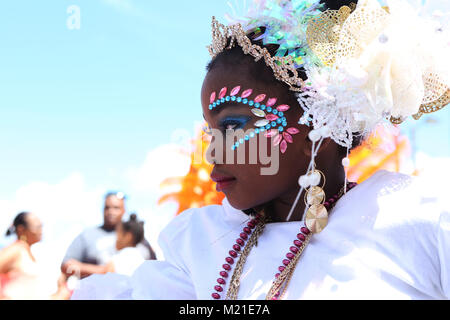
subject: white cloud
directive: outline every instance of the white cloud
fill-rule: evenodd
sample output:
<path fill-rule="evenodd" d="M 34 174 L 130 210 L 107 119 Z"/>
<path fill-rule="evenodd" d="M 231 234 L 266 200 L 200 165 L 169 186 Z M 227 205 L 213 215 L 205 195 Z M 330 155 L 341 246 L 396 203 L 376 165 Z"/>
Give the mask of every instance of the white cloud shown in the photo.
<path fill-rule="evenodd" d="M 183 154 L 179 145 L 173 144 L 168 144 L 157 147 L 148 153 L 142 165 L 138 167 L 130 167 L 125 173 L 126 179 L 136 192 L 159 193 L 160 191 L 160 184 L 166 177 L 183 176 L 187 174 L 190 166 L 190 154 Z"/>

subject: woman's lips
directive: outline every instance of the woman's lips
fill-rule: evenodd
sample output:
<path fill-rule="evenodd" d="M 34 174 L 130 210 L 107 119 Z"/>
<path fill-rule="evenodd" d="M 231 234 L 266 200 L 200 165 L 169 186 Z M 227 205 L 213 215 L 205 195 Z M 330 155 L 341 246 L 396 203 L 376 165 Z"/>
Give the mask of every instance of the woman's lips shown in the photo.
<path fill-rule="evenodd" d="M 216 181 L 216 190 L 219 192 L 221 192 L 228 188 L 235 182 L 236 182 L 236 178 L 232 177 L 233 176 L 228 176 L 215 173 L 213 173 L 211 174 L 211 178 L 215 183 Z"/>

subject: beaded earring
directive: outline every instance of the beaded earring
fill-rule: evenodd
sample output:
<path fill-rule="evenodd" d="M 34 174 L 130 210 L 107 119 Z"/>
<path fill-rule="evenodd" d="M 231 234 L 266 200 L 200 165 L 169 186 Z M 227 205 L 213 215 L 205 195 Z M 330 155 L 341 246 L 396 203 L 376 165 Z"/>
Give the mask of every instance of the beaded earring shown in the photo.
<path fill-rule="evenodd" d="M 309 188 L 306 190 L 304 198 L 305 203 L 308 208 L 306 212 L 305 223 L 309 230 L 314 233 L 318 233 L 322 231 L 327 224 L 328 220 L 328 211 L 324 205 L 325 197 L 325 193 L 323 189 L 325 182 L 325 177 L 323 173 L 319 170 L 313 169 L 306 175 L 306 179 L 308 179 Z M 321 180 L 321 176 L 323 179 L 323 183 L 321 187 L 318 186 Z"/>
<path fill-rule="evenodd" d="M 312 141 L 311 150 L 311 160 L 306 172 L 308 173 L 299 177 L 298 181 L 300 189 L 292 207 L 287 216 L 286 221 L 289 221 L 291 217 L 303 191 L 310 187 L 314 187 L 319 184 L 322 176 L 324 181 L 323 185 L 325 184 L 325 177 L 323 173 L 315 168 L 315 158 L 320 147 L 324 139 L 330 135 L 330 130 L 326 125 L 319 129 L 314 129 L 309 132 L 308 137 Z M 314 205 L 312 203 L 309 209 L 306 205 L 307 210 L 311 209 L 309 216 L 310 219 L 318 219 L 319 225 L 314 228 L 320 232 L 327 223 L 327 212 L 322 211 L 324 210 L 319 204 Z M 317 188 L 315 188 L 310 191 L 311 195 L 317 193 L 321 194 Z M 310 224 L 314 224 L 314 220 L 310 220 Z M 310 124 L 305 122 L 305 126 Z M 323 192 L 323 186 L 320 188 Z M 309 194 L 307 190 L 305 194 Z"/>

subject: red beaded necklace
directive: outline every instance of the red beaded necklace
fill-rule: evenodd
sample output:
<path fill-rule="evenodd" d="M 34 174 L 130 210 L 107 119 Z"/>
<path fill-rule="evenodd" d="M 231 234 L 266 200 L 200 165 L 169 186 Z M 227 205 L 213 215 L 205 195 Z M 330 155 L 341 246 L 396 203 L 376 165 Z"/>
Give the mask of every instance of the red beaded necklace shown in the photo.
<path fill-rule="evenodd" d="M 240 234 L 240 236 L 236 241 L 225 260 L 226 263 L 222 265 L 222 270 L 219 272 L 220 276 L 217 280 L 218 284 L 214 286 L 214 292 L 211 294 L 212 298 L 217 300 L 221 298 L 221 294 L 224 290 L 223 286 L 225 285 L 235 259 L 238 257 L 242 249 L 245 245 L 247 241 L 254 231 L 256 227 L 261 220 L 261 216 L 256 216 L 248 222 L 246 226 Z M 274 275 L 277 279 L 280 275 L 290 264 L 302 248 L 302 246 L 306 245 L 310 237 L 310 231 L 304 224 L 300 229 L 300 233 L 297 234 L 297 238 L 293 242 L 293 246 L 290 247 L 285 259 L 282 260 L 282 265 L 278 267 L 278 272 Z M 328 212 L 331 210 L 342 195 L 336 194 L 323 203 Z M 279 300 L 281 291 L 278 291 L 273 295 L 272 300 Z M 358 184 L 352 182 L 347 184 L 347 192 Z"/>

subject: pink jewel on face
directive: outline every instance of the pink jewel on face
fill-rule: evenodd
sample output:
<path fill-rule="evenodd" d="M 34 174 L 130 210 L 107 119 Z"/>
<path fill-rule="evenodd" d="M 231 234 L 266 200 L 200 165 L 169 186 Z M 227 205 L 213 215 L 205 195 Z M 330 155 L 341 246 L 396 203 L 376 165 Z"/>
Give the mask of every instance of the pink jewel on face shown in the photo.
<path fill-rule="evenodd" d="M 289 134 L 294 135 L 300 132 L 297 128 L 291 127 L 286 130 Z"/>
<path fill-rule="evenodd" d="M 267 101 L 266 106 L 267 107 L 271 107 L 276 103 L 277 99 L 278 98 L 271 98 Z"/>
<path fill-rule="evenodd" d="M 236 86 L 235 89 L 234 87 L 230 93 L 230 96 L 234 96 L 239 93 L 239 92 L 241 88 L 240 86 Z"/>
<path fill-rule="evenodd" d="M 254 100 L 254 102 L 260 103 L 262 101 L 266 98 L 266 95 L 265 94 L 261 94 L 257 96 Z"/>
<path fill-rule="evenodd" d="M 224 97 L 225 97 L 227 91 L 227 87 L 225 87 L 221 89 L 219 93 L 219 97 L 217 98 L 222 99 Z"/>
<path fill-rule="evenodd" d="M 253 90 L 252 89 L 248 89 L 246 90 L 242 93 L 241 98 L 246 98 L 251 95 Z"/>
<path fill-rule="evenodd" d="M 273 137 L 277 135 L 278 134 L 278 130 L 274 129 L 269 130 L 271 131 L 267 131 L 264 133 L 265 137 Z"/>
<path fill-rule="evenodd" d="M 210 104 L 212 104 L 215 100 L 216 96 L 216 92 L 212 92 L 210 96 Z"/>
<path fill-rule="evenodd" d="M 283 105 L 279 105 L 276 109 L 281 112 L 284 112 L 290 109 L 290 107 L 288 105 L 284 104 Z"/>
<path fill-rule="evenodd" d="M 284 139 L 288 142 L 291 143 L 293 143 L 293 139 L 291 135 L 289 133 L 285 132 L 282 133 Z"/>
<path fill-rule="evenodd" d="M 273 114 L 267 114 L 265 118 L 270 121 L 273 121 L 278 119 L 279 117 L 277 115 Z"/>
<path fill-rule="evenodd" d="M 284 141 L 281 141 L 280 146 L 280 151 L 284 154 L 286 152 L 287 148 L 287 144 L 286 140 L 282 140 Z"/>
<path fill-rule="evenodd" d="M 279 145 L 283 138 L 281 135 L 277 135 L 274 139 L 273 142 L 273 146 L 275 146 Z"/>

